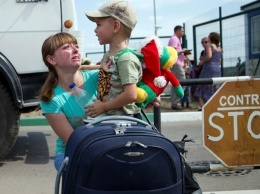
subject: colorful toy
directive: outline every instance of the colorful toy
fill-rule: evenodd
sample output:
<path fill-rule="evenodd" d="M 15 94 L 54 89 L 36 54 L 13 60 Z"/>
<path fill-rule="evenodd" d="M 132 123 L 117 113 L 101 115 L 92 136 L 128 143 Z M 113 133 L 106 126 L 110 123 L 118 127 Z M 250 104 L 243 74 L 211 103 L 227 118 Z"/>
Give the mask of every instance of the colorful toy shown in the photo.
<path fill-rule="evenodd" d="M 174 74 L 169 69 L 176 63 L 178 56 L 177 51 L 173 47 L 165 46 L 167 47 L 162 47 L 158 37 L 147 37 L 144 41 L 136 53 L 140 53 L 143 57 L 143 73 L 142 80 L 138 82 L 137 87 L 138 85 L 137 92 L 137 99 L 136 101 L 139 107 L 144 108 L 150 103 L 154 101 L 156 97 L 160 95 L 164 90 L 168 84 L 170 82 L 174 88 L 174 91 L 177 97 L 181 98 L 184 96 L 184 92 L 178 80 Z"/>

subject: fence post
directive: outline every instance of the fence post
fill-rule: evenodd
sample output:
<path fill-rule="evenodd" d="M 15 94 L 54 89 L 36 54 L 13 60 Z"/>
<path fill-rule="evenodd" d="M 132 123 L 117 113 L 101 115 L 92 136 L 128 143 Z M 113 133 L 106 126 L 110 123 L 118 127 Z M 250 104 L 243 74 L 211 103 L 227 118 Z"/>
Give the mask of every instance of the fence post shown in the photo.
<path fill-rule="evenodd" d="M 222 49 L 224 45 L 223 41 L 223 38 L 222 31 L 223 33 L 222 28 L 222 9 L 223 8 L 219 7 L 219 24 L 220 32 L 219 30 L 220 34 L 220 39 L 221 47 Z M 221 60 L 221 74 L 223 77 L 224 73 L 223 60 Z"/>

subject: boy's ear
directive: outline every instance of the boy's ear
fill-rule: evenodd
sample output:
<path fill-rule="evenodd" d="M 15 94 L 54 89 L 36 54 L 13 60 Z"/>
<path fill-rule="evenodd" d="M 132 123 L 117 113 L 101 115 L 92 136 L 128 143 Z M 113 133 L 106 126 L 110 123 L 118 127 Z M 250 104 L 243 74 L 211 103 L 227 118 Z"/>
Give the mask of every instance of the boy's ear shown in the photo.
<path fill-rule="evenodd" d="M 117 32 L 120 30 L 122 24 L 121 23 L 119 20 L 115 20 L 114 23 L 114 31 Z"/>

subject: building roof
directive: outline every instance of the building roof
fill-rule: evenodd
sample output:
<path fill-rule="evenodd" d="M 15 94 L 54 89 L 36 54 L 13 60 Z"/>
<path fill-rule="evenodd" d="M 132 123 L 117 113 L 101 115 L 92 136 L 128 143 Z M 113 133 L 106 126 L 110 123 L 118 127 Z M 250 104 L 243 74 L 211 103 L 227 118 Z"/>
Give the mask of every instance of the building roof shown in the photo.
<path fill-rule="evenodd" d="M 246 4 L 240 7 L 242 8 L 239 9 L 243 10 L 254 5 L 255 5 L 259 4 L 260 7 L 260 1 L 260 0 L 255 0 L 257 1 L 254 1 L 250 3 Z"/>

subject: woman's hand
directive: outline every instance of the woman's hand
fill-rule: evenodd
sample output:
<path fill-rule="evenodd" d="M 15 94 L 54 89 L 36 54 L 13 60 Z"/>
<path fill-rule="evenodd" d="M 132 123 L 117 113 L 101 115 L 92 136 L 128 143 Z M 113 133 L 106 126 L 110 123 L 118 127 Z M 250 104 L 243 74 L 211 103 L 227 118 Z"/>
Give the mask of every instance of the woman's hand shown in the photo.
<path fill-rule="evenodd" d="M 188 50 L 183 50 L 184 55 L 188 55 L 191 54 L 191 49 L 186 49 Z"/>

